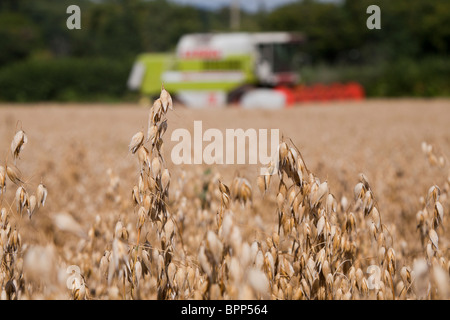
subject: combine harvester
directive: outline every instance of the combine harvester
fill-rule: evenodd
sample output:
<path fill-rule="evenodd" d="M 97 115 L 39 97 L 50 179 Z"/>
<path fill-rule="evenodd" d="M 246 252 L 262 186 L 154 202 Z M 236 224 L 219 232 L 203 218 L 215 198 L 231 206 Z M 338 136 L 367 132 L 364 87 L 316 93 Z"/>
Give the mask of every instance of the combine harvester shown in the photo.
<path fill-rule="evenodd" d="M 296 64 L 300 46 L 304 41 L 302 34 L 285 32 L 251 33 L 238 33 L 223 33 L 189 34 L 183 36 L 178 43 L 174 54 L 147 53 L 139 55 L 134 65 L 128 80 L 128 87 L 133 90 L 139 90 L 143 97 L 156 97 L 161 89 L 161 83 L 181 103 L 192 108 L 215 107 L 223 107 L 227 105 L 238 105 L 244 108 L 280 108 L 306 101 L 318 101 L 342 99 L 360 99 L 365 96 L 360 84 L 337 84 L 329 86 L 317 85 L 310 87 L 299 85 L 300 78 Z"/>

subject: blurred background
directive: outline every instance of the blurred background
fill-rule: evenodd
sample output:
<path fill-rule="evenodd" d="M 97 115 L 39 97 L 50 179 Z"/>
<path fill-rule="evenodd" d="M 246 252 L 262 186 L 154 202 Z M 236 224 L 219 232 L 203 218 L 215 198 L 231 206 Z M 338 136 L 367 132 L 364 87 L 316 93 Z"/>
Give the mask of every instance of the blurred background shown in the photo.
<path fill-rule="evenodd" d="M 151 0 L 0 0 L 0 101 L 19 102 L 52 101 L 112 102 L 137 101 L 141 96 L 140 90 L 132 91 L 127 85 L 131 71 L 139 55 L 146 53 L 174 53 L 182 36 L 191 33 L 270 32 L 280 31 L 301 33 L 306 40 L 299 46 L 293 71 L 299 74 L 299 85 L 307 85 L 355 82 L 361 85 L 366 97 L 389 97 L 412 96 L 429 97 L 450 95 L 450 61 L 449 57 L 450 37 L 450 0 L 413 0 L 405 1 L 371 0 L 302 1 L 286 0 L 282 1 L 260 0 L 247 1 Z M 381 30 L 370 30 L 366 27 L 367 7 L 374 4 L 381 8 Z M 81 10 L 81 30 L 69 30 L 65 24 L 69 16 L 66 12 L 67 6 L 77 4 Z"/>

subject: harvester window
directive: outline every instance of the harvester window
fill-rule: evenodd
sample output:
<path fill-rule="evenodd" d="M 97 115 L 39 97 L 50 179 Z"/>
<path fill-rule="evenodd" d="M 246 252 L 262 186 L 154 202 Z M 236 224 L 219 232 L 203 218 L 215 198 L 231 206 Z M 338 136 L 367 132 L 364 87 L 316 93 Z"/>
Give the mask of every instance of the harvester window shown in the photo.
<path fill-rule="evenodd" d="M 273 71 L 276 72 L 290 72 L 294 71 L 297 52 L 297 46 L 290 44 L 273 44 L 273 51 L 274 58 Z"/>

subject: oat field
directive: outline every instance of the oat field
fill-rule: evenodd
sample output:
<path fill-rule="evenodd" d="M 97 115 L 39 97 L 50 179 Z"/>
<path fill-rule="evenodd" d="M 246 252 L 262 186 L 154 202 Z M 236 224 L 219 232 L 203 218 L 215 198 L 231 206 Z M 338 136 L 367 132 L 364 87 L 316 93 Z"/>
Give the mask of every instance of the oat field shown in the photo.
<path fill-rule="evenodd" d="M 449 193 L 450 189 L 450 100 L 409 99 L 309 104 L 282 110 L 243 110 L 238 108 L 194 110 L 175 105 L 171 111 L 164 96 L 160 105 L 143 107 L 137 105 L 17 104 L 0 106 L 0 188 L 1 192 L 0 251 L 0 299 L 366 299 L 450 299 Z M 196 120 L 203 120 L 203 128 L 279 129 L 283 136 L 278 147 L 279 163 L 267 166 L 275 174 L 261 176 L 257 165 L 174 165 L 171 161 L 171 133 L 178 128 L 192 129 Z"/>

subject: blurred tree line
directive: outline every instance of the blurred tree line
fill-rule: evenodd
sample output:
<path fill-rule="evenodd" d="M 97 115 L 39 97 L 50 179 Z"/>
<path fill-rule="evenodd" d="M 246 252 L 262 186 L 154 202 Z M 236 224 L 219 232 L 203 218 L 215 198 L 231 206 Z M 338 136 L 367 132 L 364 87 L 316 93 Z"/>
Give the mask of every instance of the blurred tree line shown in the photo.
<path fill-rule="evenodd" d="M 0 100 L 24 101 L 47 100 L 126 100 L 130 95 L 126 88 L 126 81 L 134 59 L 140 52 L 159 52 L 172 51 L 180 37 L 185 33 L 198 32 L 230 31 L 229 20 L 229 8 L 211 11 L 178 4 L 164 0 L 0 0 Z M 449 57 L 450 35 L 450 0 L 344 0 L 337 2 L 321 2 L 310 0 L 304 0 L 283 6 L 269 12 L 262 7 L 255 13 L 241 12 L 241 31 L 298 31 L 307 35 L 308 41 L 302 48 L 304 60 L 300 70 L 304 83 L 344 81 L 358 81 L 364 85 L 369 96 L 425 96 L 450 95 L 450 68 Z M 381 30 L 369 30 L 366 26 L 367 6 L 377 4 L 381 9 Z M 67 30 L 67 6 L 77 4 L 81 9 L 81 30 Z"/>

